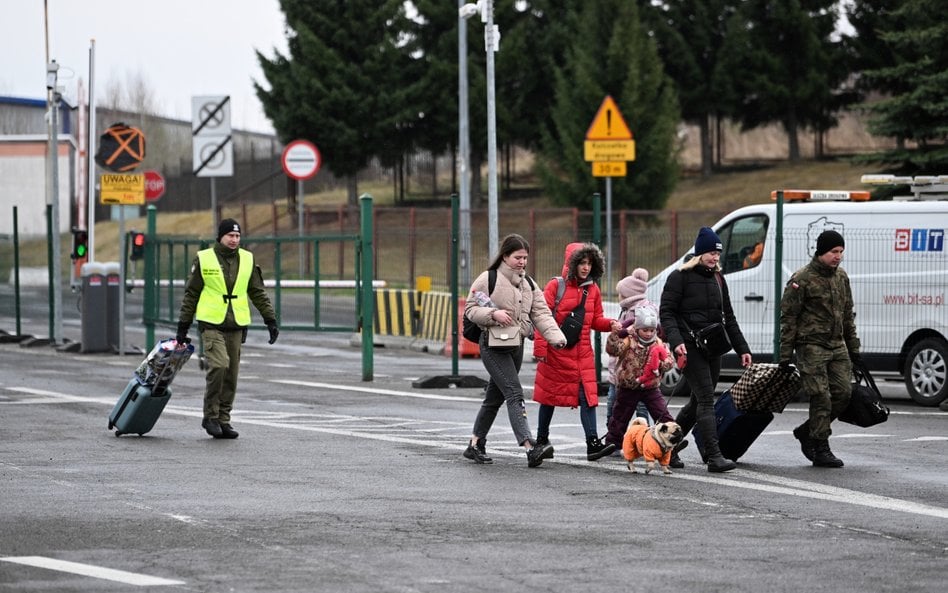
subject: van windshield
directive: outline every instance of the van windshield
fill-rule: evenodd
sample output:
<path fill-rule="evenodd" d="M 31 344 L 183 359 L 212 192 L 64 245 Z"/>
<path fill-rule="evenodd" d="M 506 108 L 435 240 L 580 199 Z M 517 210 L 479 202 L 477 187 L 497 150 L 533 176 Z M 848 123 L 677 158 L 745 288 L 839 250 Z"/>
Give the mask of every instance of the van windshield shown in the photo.
<path fill-rule="evenodd" d="M 720 264 L 725 274 L 751 269 L 759 265 L 763 255 L 764 243 L 767 231 L 768 217 L 762 214 L 756 214 L 734 220 L 717 230 L 724 247 L 721 257 Z"/>

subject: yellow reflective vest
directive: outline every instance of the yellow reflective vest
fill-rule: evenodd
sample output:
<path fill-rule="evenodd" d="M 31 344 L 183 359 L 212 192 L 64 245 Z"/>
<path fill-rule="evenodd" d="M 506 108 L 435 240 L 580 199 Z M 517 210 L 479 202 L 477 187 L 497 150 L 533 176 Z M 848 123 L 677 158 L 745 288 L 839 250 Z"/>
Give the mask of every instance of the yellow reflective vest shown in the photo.
<path fill-rule="evenodd" d="M 221 265 L 213 248 L 198 251 L 198 255 L 204 286 L 198 301 L 195 314 L 197 320 L 216 325 L 223 323 L 226 317 L 228 306 L 232 307 L 235 322 L 241 326 L 250 326 L 251 318 L 247 291 L 254 265 L 253 254 L 243 249 L 238 249 L 239 260 L 237 276 L 232 291 L 228 293 Z"/>

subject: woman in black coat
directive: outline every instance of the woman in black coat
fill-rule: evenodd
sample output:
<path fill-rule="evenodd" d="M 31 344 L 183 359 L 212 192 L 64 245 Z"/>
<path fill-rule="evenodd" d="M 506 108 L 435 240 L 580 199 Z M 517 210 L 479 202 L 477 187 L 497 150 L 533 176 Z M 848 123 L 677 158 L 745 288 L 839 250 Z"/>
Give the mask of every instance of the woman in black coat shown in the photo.
<path fill-rule="evenodd" d="M 694 255 L 668 276 L 661 296 L 660 317 L 667 341 L 678 357 L 687 356 L 683 374 L 691 389 L 690 399 L 675 418 L 685 434 L 696 427 L 704 444 L 703 456 L 707 459 L 709 472 L 724 472 L 734 469 L 736 464 L 722 457 L 718 444 L 716 421 L 713 407 L 715 386 L 720 373 L 720 355 L 710 357 L 698 349 L 692 334 L 716 323 L 722 323 L 732 347 L 741 357 L 741 363 L 745 368 L 753 362 L 750 351 L 733 313 L 725 281 L 719 263 L 722 247 L 721 240 L 711 228 L 703 227 L 699 231 L 695 244 Z"/>

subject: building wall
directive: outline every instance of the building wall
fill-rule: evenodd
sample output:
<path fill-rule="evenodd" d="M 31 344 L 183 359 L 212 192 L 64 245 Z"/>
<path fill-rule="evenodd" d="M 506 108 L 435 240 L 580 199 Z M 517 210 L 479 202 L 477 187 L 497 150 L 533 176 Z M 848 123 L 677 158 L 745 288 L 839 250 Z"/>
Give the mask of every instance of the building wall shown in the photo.
<path fill-rule="evenodd" d="M 13 234 L 13 207 L 17 206 L 18 232 L 22 238 L 45 235 L 47 230 L 46 214 L 47 196 L 47 142 L 45 137 L 19 140 L 0 139 L 0 234 Z M 60 139 L 58 160 L 59 170 L 59 229 L 62 234 L 71 230 L 71 205 L 74 192 L 74 180 L 71 173 L 74 169 L 76 150 L 71 138 Z"/>

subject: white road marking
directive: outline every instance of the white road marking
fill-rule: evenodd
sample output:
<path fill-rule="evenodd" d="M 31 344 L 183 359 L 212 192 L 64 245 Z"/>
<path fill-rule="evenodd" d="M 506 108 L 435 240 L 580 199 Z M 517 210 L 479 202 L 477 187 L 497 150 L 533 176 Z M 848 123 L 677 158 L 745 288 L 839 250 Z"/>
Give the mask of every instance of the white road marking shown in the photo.
<path fill-rule="evenodd" d="M 168 579 L 85 564 L 60 560 L 39 556 L 21 556 L 17 557 L 0 557 L 0 561 L 3 561 L 52 570 L 107 580 L 138 586 L 157 586 L 184 585 L 184 581 Z"/>
<path fill-rule="evenodd" d="M 720 477 L 678 472 L 666 477 L 765 492 L 889 510 L 944 519 L 948 519 L 948 508 L 850 490 L 743 469 L 738 469 Z M 420 446 L 455 452 L 461 451 L 467 446 L 445 441 L 437 441 L 358 430 L 289 422 L 316 418 L 329 419 L 334 422 L 347 419 L 362 422 L 370 421 L 401 422 L 407 419 L 391 417 L 363 417 L 317 414 L 269 413 L 265 412 L 239 412 L 234 415 L 242 423 L 285 430 L 289 428 L 310 432 Z M 287 380 L 273 380 L 278 383 L 344 391 L 463 402 L 479 402 L 481 398 L 472 398 L 408 392 L 357 386 L 337 385 L 325 383 Z M 112 398 L 93 398 L 22 387 L 9 387 L 10 391 L 46 396 L 69 402 L 88 402 L 113 404 Z M 550 460 L 546 463 L 579 466 L 592 469 L 628 473 L 625 463 L 591 464 L 579 456 L 574 459 L 564 457 Z M 201 410 L 169 405 L 165 412 L 192 417 L 201 417 Z M 523 458 L 523 451 L 504 451 L 490 448 L 491 456 Z M 420 423 L 438 424 L 434 421 L 416 419 Z M 271 421 L 252 416 L 269 416 Z"/>

